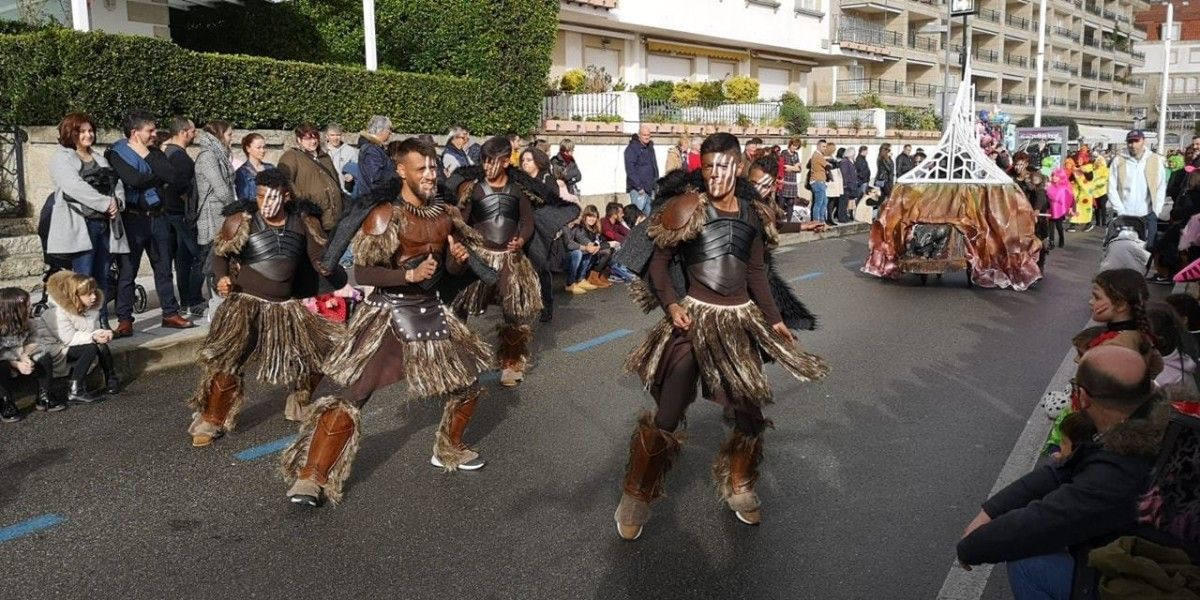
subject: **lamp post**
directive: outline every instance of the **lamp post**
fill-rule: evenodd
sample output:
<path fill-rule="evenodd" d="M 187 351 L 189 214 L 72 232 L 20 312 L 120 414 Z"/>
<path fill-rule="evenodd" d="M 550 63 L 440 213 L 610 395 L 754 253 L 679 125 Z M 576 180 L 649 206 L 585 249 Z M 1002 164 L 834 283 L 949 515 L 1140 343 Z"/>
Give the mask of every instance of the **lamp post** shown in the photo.
<path fill-rule="evenodd" d="M 1036 71 L 1035 94 L 1034 127 L 1041 127 L 1043 91 L 1045 48 L 1045 39 L 1047 4 L 1047 0 L 1040 0 L 1038 35 L 1038 47 L 1036 61 Z"/>
<path fill-rule="evenodd" d="M 1160 153 L 1165 153 L 1167 110 L 1167 95 L 1169 78 L 1170 50 L 1173 26 L 1173 4 L 1168 1 L 1166 26 L 1163 32 L 1163 64 L 1158 125 L 1158 147 Z"/>
<path fill-rule="evenodd" d="M 365 65 L 367 70 L 372 71 L 377 70 L 377 54 L 374 0 L 363 0 L 364 35 L 365 49 Z"/>
<path fill-rule="evenodd" d="M 72 21 L 72 25 L 75 30 L 83 32 L 90 31 L 90 25 L 89 4 L 88 0 L 71 0 Z"/>

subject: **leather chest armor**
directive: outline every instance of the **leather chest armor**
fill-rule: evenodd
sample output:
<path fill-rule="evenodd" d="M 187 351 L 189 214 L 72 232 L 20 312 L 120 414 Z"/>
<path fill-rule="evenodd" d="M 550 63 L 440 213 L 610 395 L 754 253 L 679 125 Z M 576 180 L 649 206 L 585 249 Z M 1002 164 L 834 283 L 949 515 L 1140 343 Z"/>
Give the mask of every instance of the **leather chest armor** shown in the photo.
<path fill-rule="evenodd" d="M 474 227 L 486 241 L 493 245 L 503 247 L 519 232 L 520 211 L 520 199 L 513 193 L 514 185 L 510 182 L 500 190 L 493 190 L 484 182 L 479 182 L 472 192 L 471 210 L 468 223 Z"/>
<path fill-rule="evenodd" d="M 445 273 L 447 239 L 453 231 L 453 225 L 451 219 L 440 200 L 436 200 L 434 204 L 416 209 L 411 209 L 405 206 L 397 206 L 395 210 L 406 211 L 403 229 L 400 233 L 400 246 L 397 251 L 395 263 L 399 268 L 414 269 L 432 254 L 437 262 L 437 271 L 428 279 L 416 285 L 426 290 L 431 290 L 436 287 Z"/>
<path fill-rule="evenodd" d="M 680 252 L 688 277 L 723 295 L 732 295 L 745 289 L 747 284 L 747 265 L 749 261 L 752 243 L 759 233 L 754 211 L 744 203 L 739 203 L 739 215 L 735 217 L 723 217 L 708 203 L 704 207 L 708 215 L 708 220 L 701 232 L 693 239 L 680 245 Z"/>
<path fill-rule="evenodd" d="M 269 280 L 277 282 L 284 282 L 292 279 L 300 259 L 306 254 L 306 236 L 300 218 L 295 215 L 289 215 L 284 225 L 278 228 L 268 225 L 259 213 L 253 213 L 252 217 L 251 232 L 239 256 L 239 262 L 243 268 L 250 268 Z"/>

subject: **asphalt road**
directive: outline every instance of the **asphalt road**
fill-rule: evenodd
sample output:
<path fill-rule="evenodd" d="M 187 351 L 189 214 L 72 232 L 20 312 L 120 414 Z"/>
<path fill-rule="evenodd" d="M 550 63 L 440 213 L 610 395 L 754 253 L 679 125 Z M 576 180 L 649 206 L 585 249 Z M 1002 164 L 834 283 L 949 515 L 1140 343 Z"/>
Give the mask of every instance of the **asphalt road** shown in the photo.
<path fill-rule="evenodd" d="M 802 334 L 800 342 L 832 363 L 833 375 L 820 383 L 800 384 L 769 366 L 777 390 L 759 490 L 765 503 L 762 527 L 741 526 L 717 499 L 708 470 L 725 433 L 717 406 L 699 400 L 690 413 L 689 441 L 640 542 L 619 541 L 612 520 L 633 421 L 651 402 L 633 377 L 619 372 L 622 359 L 658 315 L 641 315 L 618 289 L 560 298 L 553 325 L 538 328 L 535 367 L 516 391 L 491 384 L 466 437 L 490 463 L 481 472 L 445 474 L 427 464 L 441 405 L 431 401 L 406 401 L 399 387 L 377 394 L 365 410 L 365 436 L 343 504 L 308 512 L 287 503 L 271 445 L 296 430 L 282 419 L 283 392 L 254 384 L 238 430 L 206 450 L 190 448 L 184 403 L 198 376 L 194 367 L 135 380 L 117 400 L 0 426 L 0 526 L 47 526 L 25 536 L 0 528 L 0 598 L 736 598 L 933 598 L 940 588 L 961 530 L 975 513 L 1076 332 L 1087 319 L 1088 281 L 1099 263 L 1098 236 L 1088 234 L 1049 258 L 1047 279 L 1027 293 L 966 288 L 961 272 L 922 288 L 914 280 L 887 283 L 856 272 L 867 249 L 864 235 L 799 245 L 778 256 L 779 266 L 821 318 L 821 329 Z M 1002 570 L 996 570 L 987 597 L 1005 597 Z M 492 319 L 473 322 L 492 338 Z"/>

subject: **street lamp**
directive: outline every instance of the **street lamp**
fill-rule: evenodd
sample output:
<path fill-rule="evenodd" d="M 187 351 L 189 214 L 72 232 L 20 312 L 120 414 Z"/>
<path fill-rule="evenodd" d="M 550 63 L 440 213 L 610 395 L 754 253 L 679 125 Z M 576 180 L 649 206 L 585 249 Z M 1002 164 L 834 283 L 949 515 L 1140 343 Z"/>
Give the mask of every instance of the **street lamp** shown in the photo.
<path fill-rule="evenodd" d="M 72 25 L 75 30 L 85 32 L 90 31 L 90 25 L 89 4 L 88 0 L 71 0 L 72 21 Z"/>
<path fill-rule="evenodd" d="M 1045 48 L 1046 15 L 1047 13 L 1047 0 L 1040 0 L 1038 32 L 1038 46 L 1036 64 L 1035 96 L 1034 127 L 1041 127 L 1042 110 Z"/>
<path fill-rule="evenodd" d="M 952 27 L 952 21 L 954 17 L 962 16 L 963 21 L 963 42 L 960 49 L 962 53 L 961 72 L 966 78 L 966 66 L 971 49 L 970 32 L 967 17 L 979 13 L 979 8 L 975 0 L 951 0 L 947 3 L 948 7 L 946 26 L 946 58 L 944 82 L 942 97 L 942 115 L 944 123 L 948 111 L 950 83 L 950 51 Z"/>
<path fill-rule="evenodd" d="M 1167 10 L 1166 26 L 1163 32 L 1163 52 L 1162 57 L 1163 61 L 1162 82 L 1160 93 L 1160 99 L 1158 133 L 1158 147 L 1160 152 L 1165 153 L 1165 137 L 1167 114 L 1167 94 L 1169 77 L 1170 49 L 1173 26 L 1173 5 L 1170 1 L 1166 2 Z"/>
<path fill-rule="evenodd" d="M 366 69 L 370 71 L 377 71 L 377 56 L 374 0 L 363 0 L 365 56 Z"/>

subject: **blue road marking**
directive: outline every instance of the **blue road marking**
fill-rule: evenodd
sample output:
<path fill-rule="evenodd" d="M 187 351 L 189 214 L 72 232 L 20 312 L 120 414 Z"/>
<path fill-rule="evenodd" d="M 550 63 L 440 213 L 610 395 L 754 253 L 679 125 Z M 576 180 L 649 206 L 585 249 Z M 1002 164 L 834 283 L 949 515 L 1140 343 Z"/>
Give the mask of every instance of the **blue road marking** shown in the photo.
<path fill-rule="evenodd" d="M 67 521 L 66 517 L 56 514 L 46 514 L 23 521 L 0 529 L 0 543 L 7 542 L 49 528 L 59 525 Z"/>
<path fill-rule="evenodd" d="M 244 450 L 235 454 L 234 458 L 241 461 L 251 461 L 281 451 L 295 441 L 297 436 L 293 435 Z"/>
<path fill-rule="evenodd" d="M 799 276 L 789 280 L 789 283 L 795 283 L 800 281 L 804 281 L 813 279 L 823 275 L 823 272 L 811 272 Z"/>
<path fill-rule="evenodd" d="M 563 351 L 573 353 L 583 351 L 626 336 L 634 332 L 628 329 L 619 329 L 586 341 L 564 348 Z"/>

